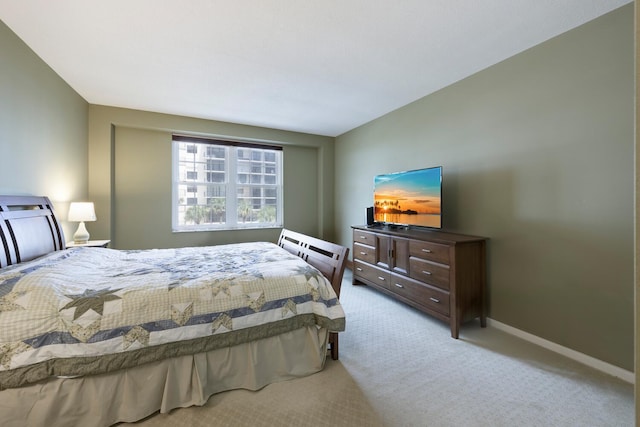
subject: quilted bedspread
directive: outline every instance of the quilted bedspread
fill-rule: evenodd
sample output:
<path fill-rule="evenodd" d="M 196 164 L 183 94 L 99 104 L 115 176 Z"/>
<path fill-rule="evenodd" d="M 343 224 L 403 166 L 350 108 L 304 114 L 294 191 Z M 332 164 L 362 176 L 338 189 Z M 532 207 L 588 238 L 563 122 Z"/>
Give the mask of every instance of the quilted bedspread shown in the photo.
<path fill-rule="evenodd" d="M 270 336 L 313 325 L 341 332 L 345 326 L 344 313 L 330 284 L 318 270 L 273 243 L 259 242 L 206 247 L 126 251 L 98 248 L 76 248 L 55 252 L 33 261 L 0 270 L 0 390 L 43 380 L 51 376 L 74 376 L 107 372 L 169 357 L 212 350 Z"/>

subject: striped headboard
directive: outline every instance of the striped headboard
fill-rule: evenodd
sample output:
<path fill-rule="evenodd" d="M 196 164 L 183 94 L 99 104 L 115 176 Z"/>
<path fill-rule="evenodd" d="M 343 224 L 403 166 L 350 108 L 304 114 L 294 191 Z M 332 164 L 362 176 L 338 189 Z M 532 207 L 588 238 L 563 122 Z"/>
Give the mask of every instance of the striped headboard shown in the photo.
<path fill-rule="evenodd" d="M 64 233 L 54 212 L 52 204 L 48 197 L 26 196 L 0 196 L 0 268 L 30 260 L 54 251 L 65 249 L 65 242 Z"/>

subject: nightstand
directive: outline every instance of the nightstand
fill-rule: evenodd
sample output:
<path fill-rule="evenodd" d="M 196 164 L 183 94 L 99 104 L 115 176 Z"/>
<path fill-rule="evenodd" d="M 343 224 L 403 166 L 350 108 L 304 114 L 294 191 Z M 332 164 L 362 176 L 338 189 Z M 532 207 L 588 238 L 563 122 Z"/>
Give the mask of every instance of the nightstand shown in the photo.
<path fill-rule="evenodd" d="M 72 241 L 66 243 L 66 247 L 68 248 L 79 247 L 101 247 L 105 248 L 109 245 L 110 241 L 111 240 L 90 240 L 86 243 L 76 243 Z"/>

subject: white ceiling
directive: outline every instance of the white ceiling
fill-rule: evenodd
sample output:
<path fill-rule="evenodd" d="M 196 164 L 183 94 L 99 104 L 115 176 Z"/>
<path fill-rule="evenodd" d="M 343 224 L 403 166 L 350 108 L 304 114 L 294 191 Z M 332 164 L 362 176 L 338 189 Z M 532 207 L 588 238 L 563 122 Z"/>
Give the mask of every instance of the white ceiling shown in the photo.
<path fill-rule="evenodd" d="M 0 0 L 0 19 L 89 103 L 159 112 L 331 136 L 341 134 L 625 4 L 632 0 L 240 0 Z"/>

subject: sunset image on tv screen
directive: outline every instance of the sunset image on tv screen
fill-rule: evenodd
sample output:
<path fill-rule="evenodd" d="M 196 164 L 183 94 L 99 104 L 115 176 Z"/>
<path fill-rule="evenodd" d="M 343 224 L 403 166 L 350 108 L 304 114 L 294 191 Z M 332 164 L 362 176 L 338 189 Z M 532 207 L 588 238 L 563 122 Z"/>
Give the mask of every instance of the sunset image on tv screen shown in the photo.
<path fill-rule="evenodd" d="M 412 225 L 441 228 L 441 167 L 379 175 L 374 178 L 374 203 L 375 221 L 380 222 Z"/>

